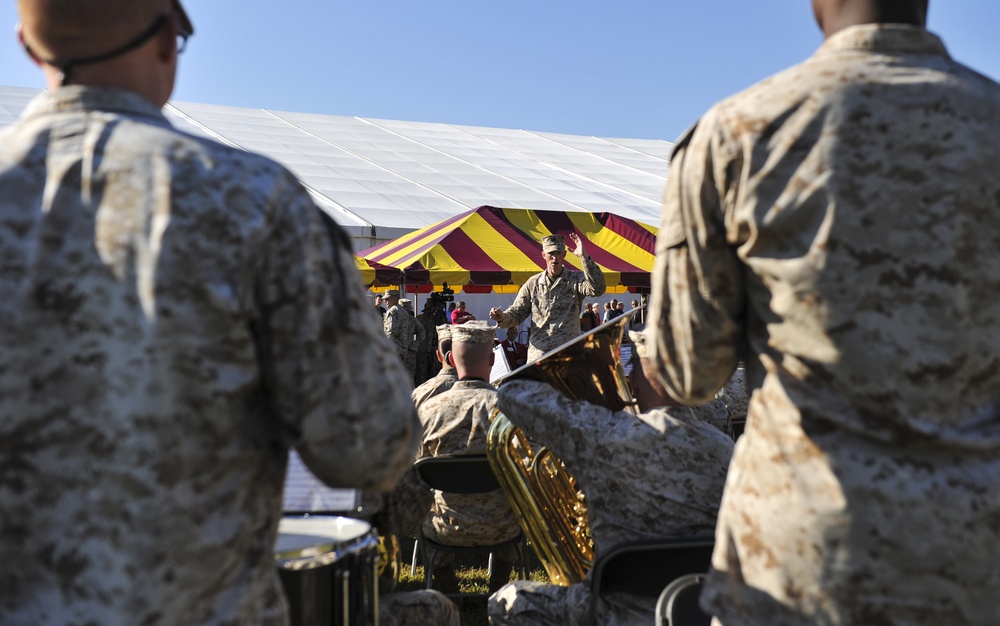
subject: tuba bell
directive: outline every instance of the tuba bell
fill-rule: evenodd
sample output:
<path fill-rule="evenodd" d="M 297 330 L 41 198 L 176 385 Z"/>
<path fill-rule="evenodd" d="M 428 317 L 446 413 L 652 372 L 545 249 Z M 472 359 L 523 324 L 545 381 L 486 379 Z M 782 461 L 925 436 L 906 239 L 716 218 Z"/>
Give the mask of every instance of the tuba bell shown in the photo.
<path fill-rule="evenodd" d="M 552 583 L 564 586 L 582 581 L 593 562 L 594 549 L 584 498 L 576 487 L 575 480 L 555 455 L 525 434 L 498 410 L 494 415 L 487 437 L 487 455 L 500 485 Z M 537 360 L 509 373 L 496 381 L 497 386 L 514 379 L 534 379 L 551 384 L 570 399 L 587 401 L 614 410 L 627 410 L 639 414 L 620 357 L 622 340 L 633 310 L 590 331 L 545 354 Z"/>

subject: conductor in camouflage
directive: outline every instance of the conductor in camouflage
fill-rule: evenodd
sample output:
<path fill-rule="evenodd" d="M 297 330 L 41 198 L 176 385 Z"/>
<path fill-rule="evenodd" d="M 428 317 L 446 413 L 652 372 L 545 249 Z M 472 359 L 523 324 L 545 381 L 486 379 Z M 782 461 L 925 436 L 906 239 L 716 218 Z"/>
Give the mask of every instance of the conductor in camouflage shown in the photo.
<path fill-rule="evenodd" d="M 582 272 L 565 266 L 566 251 L 565 237 L 561 235 L 550 235 L 542 239 L 542 256 L 546 266 L 545 271 L 530 277 L 520 289 L 512 305 L 505 310 L 495 307 L 491 309 L 489 315 L 501 328 L 518 327 L 530 317 L 528 348 L 528 362 L 534 361 L 544 354 L 581 334 L 580 315 L 586 298 L 602 296 L 606 290 L 605 278 L 597 264 L 585 251 L 583 242 L 575 232 L 569 235 L 575 246 L 573 253 L 581 260 Z"/>
<path fill-rule="evenodd" d="M 812 57 L 712 107 L 674 149 L 653 279 L 652 322 L 656 332 L 655 358 L 669 392 L 680 401 L 699 402 L 714 394 L 743 359 L 751 395 L 746 432 L 737 445 L 720 513 L 712 573 L 700 598 L 719 623 L 746 625 L 831 624 L 1000 625 L 1000 480 L 1000 297 L 1000 175 L 1000 85 L 953 60 L 940 39 L 926 30 L 927 0 L 813 0 L 814 13 L 826 39 Z"/>
<path fill-rule="evenodd" d="M 172 92 L 177 66 L 178 36 L 194 32 L 190 20 L 176 0 L 19 0 L 21 42 L 45 73 L 48 90 L 32 101 L 16 124 L 0 132 L 0 478 L 0 623 L 9 626 L 108 624 L 286 625 L 288 616 L 273 557 L 289 448 L 296 448 L 312 472 L 331 486 L 389 490 L 412 463 L 420 428 L 408 395 L 408 380 L 366 301 L 347 235 L 314 205 L 307 191 L 289 172 L 269 159 L 175 130 L 160 111 Z"/>

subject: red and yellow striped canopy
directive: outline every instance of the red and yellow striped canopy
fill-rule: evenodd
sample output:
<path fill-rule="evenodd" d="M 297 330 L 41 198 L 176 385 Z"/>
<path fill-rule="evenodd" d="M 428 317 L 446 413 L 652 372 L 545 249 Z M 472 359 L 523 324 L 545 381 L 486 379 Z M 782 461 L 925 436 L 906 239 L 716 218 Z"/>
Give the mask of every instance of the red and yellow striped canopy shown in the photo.
<path fill-rule="evenodd" d="M 359 252 L 356 261 L 367 282 L 383 285 L 399 283 L 400 271 L 407 285 L 441 286 L 445 281 L 452 287 L 471 285 L 482 287 L 517 286 L 544 268 L 540 240 L 547 235 L 577 233 L 583 241 L 586 251 L 603 270 L 608 286 L 648 287 L 655 253 L 657 228 L 609 213 L 542 211 L 482 206 L 375 247 Z M 566 259 L 567 265 L 579 269 L 579 260 L 571 254 Z"/>

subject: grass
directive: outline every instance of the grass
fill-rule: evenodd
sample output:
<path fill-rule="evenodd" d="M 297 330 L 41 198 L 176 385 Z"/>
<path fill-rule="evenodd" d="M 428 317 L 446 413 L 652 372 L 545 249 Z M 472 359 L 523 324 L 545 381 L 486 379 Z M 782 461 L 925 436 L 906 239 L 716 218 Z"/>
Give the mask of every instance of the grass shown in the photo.
<path fill-rule="evenodd" d="M 476 556 L 455 555 L 456 572 L 462 593 L 486 593 L 488 589 L 488 555 Z M 402 568 L 395 591 L 407 591 L 423 589 L 425 584 L 422 566 L 418 564 L 415 573 L 411 575 L 410 563 L 415 539 L 412 536 L 401 541 Z M 461 626 L 487 626 L 486 598 L 465 598 L 462 605 Z M 529 580 L 548 582 L 548 577 L 530 546 L 525 552 L 527 563 Z"/>

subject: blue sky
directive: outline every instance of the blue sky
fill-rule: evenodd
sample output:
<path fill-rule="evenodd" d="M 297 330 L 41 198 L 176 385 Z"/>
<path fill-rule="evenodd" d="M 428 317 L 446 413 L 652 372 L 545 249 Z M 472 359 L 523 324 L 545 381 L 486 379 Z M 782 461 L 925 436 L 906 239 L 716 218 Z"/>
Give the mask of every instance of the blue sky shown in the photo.
<path fill-rule="evenodd" d="M 808 56 L 822 42 L 808 0 L 603 0 L 507 0 L 499 3 L 480 0 L 282 0 L 185 0 L 197 31 L 184 55 L 175 100 L 377 118 L 511 128 L 601 136 L 673 140 L 712 103 Z M 942 36 L 954 57 L 995 79 L 1000 78 L 1000 0 L 931 0 L 929 28 Z M 15 45 L 16 3 L 8 0 L 0 11 L 0 85 L 42 87 L 41 75 Z"/>

